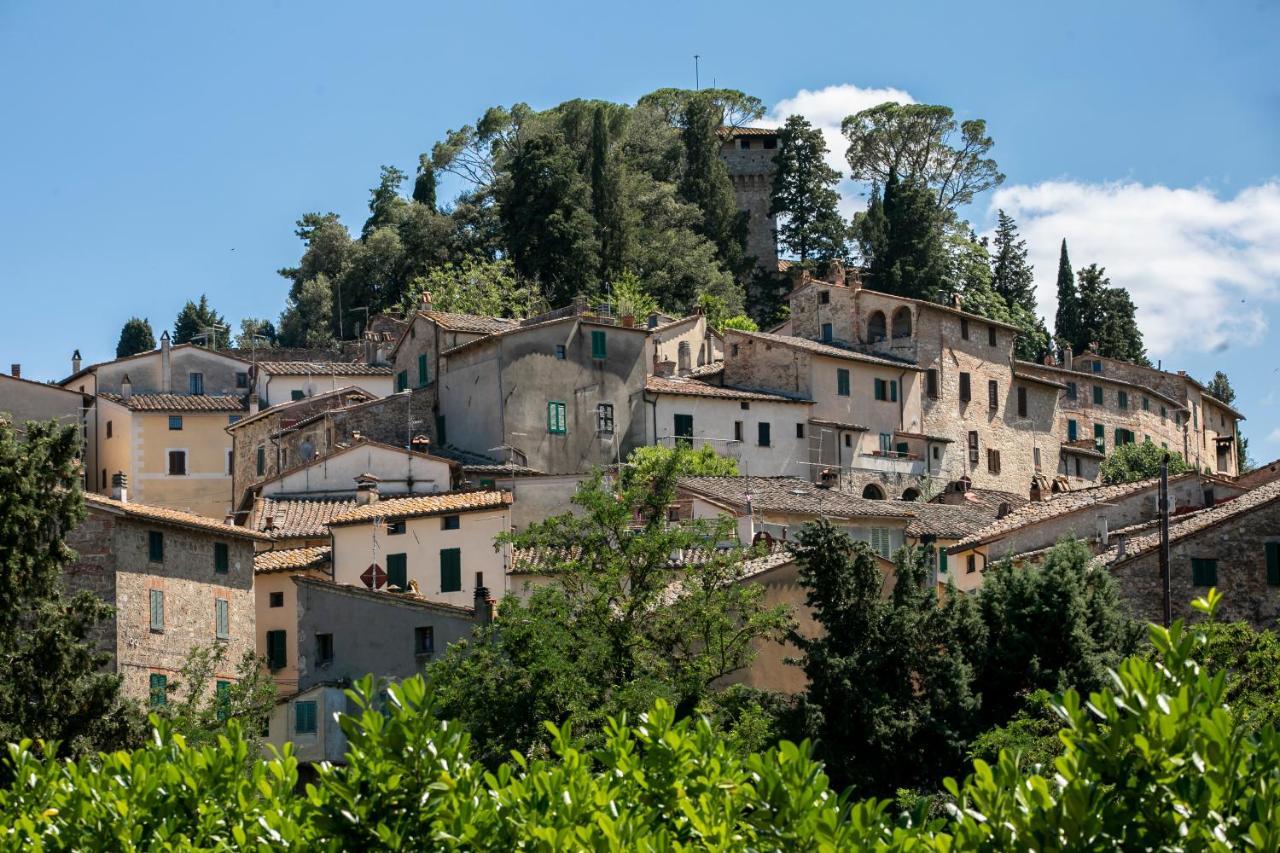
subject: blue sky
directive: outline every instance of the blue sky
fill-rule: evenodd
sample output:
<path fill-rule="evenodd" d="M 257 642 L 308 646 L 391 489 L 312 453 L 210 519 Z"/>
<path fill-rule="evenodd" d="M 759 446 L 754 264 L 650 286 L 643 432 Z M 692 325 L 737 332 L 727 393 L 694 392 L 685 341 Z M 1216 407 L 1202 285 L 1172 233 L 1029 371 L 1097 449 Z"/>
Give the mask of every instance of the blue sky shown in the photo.
<path fill-rule="evenodd" d="M 299 256 L 292 223 L 306 210 L 334 210 L 358 225 L 381 163 L 410 170 L 445 130 L 471 121 L 488 105 L 523 101 L 542 108 L 576 96 L 628 101 L 659 87 L 693 84 L 693 54 L 701 54 L 702 81 L 747 90 L 774 106 L 778 116 L 800 110 L 825 127 L 882 95 L 952 106 L 960 117 L 986 118 L 1007 183 L 967 211 L 980 230 L 989 227 L 997 204 L 1014 213 L 1027 237 L 1042 285 L 1052 284 L 1058 240 L 1067 237 L 1076 267 L 1096 261 L 1133 292 L 1153 357 L 1199 377 L 1224 368 L 1237 389 L 1255 459 L 1280 457 L 1280 74 L 1280 6 L 1267 2 L 1002 3 L 557 3 L 58 3 L 0 0 L 0 284 L 0 365 L 21 362 L 28 377 L 61 378 L 76 347 L 91 361 L 110 357 L 124 319 L 147 315 L 158 332 L 170 326 L 182 303 L 204 292 L 227 318 L 279 315 L 287 284 L 273 272 Z"/>

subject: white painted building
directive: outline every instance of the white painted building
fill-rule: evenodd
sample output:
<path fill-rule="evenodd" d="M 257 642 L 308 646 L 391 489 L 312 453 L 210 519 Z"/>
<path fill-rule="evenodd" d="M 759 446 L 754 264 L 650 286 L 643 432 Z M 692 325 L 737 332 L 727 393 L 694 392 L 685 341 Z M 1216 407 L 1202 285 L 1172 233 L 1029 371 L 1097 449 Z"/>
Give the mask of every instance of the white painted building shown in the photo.
<path fill-rule="evenodd" d="M 262 361 L 253 366 L 254 387 L 262 407 L 305 398 L 351 386 L 357 386 L 379 397 L 386 397 L 392 393 L 394 381 L 391 366 L 337 362 Z"/>

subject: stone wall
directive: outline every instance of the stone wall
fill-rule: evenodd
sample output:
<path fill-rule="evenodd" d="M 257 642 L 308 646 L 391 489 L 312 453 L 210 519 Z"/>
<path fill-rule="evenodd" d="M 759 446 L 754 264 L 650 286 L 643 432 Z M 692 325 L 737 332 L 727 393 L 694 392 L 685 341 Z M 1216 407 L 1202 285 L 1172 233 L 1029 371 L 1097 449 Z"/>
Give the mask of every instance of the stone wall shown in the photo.
<path fill-rule="evenodd" d="M 108 605 L 116 608 L 116 576 L 117 556 L 113 547 L 115 537 L 116 517 L 108 513 L 89 510 L 80 525 L 66 535 L 66 544 L 76 552 L 76 558 L 63 568 L 63 586 L 67 593 L 74 594 L 82 590 L 92 592 Z M 117 614 L 114 613 L 96 627 L 92 635 L 98 647 L 110 655 L 107 667 L 114 671 L 116 667 L 116 630 Z"/>
<path fill-rule="evenodd" d="M 755 257 L 760 268 L 770 271 L 777 270 L 778 255 L 775 219 L 769 213 L 776 149 L 764 149 L 762 138 L 743 137 L 729 139 L 722 144 L 721 157 L 727 166 L 739 209 L 748 213 L 746 250 L 748 255 Z M 745 150 L 741 146 L 744 138 L 750 147 Z"/>

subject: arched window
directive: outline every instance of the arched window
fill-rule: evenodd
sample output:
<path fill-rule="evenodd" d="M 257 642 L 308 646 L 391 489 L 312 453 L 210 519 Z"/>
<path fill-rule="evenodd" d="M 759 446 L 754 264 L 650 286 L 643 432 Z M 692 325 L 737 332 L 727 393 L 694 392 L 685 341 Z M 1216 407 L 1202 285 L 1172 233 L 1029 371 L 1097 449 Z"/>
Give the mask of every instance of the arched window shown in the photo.
<path fill-rule="evenodd" d="M 917 501 L 920 497 L 920 491 L 914 488 L 908 488 L 902 493 L 901 500 L 906 501 Z"/>
<path fill-rule="evenodd" d="M 912 334 L 912 320 L 909 308 L 903 306 L 894 312 L 892 322 L 892 337 L 895 339 L 906 338 L 910 338 Z"/>
<path fill-rule="evenodd" d="M 877 500 L 882 500 L 886 497 L 884 492 L 877 484 L 869 484 L 863 489 L 862 497 L 866 499 Z"/>
<path fill-rule="evenodd" d="M 884 313 L 880 311 L 875 311 L 870 316 L 867 327 L 867 339 L 868 343 L 874 343 L 885 340 L 886 336 L 886 319 Z"/>

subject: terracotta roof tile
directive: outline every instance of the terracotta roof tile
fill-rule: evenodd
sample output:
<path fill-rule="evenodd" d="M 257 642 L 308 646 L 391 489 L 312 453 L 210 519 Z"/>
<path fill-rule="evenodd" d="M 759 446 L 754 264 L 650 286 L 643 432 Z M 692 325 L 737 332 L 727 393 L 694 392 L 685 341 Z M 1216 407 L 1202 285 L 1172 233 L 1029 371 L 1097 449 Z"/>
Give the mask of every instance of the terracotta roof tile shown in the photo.
<path fill-rule="evenodd" d="M 393 606 L 406 606 L 437 610 L 466 618 L 474 618 L 475 613 L 474 609 L 432 600 L 409 591 L 397 592 L 385 589 L 375 590 L 360 586 L 336 583 L 332 581 L 303 575 L 295 575 L 292 581 L 300 586 L 307 586 L 334 593 L 378 600 L 383 603 Z"/>
<path fill-rule="evenodd" d="M 178 510 L 149 505 L 115 500 L 102 495 L 85 492 L 84 499 L 87 507 L 121 514 L 134 519 L 170 524 L 216 534 L 259 541 L 268 541 L 268 537 L 244 527 L 229 525 L 215 519 Z"/>
<path fill-rule="evenodd" d="M 392 376 L 393 367 L 359 363 L 337 362 L 289 361 L 261 361 L 257 363 L 258 369 L 265 373 L 282 376 L 338 375 L 345 376 Z"/>
<path fill-rule="evenodd" d="M 696 380 L 672 377 L 648 376 L 646 380 L 645 391 L 655 393 L 751 401 L 807 404 L 812 401 L 775 393 L 760 392 L 732 386 L 714 385 Z"/>
<path fill-rule="evenodd" d="M 911 518 L 913 514 L 909 507 L 914 505 L 901 502 L 866 499 L 832 489 L 823 489 L 804 479 L 793 477 L 746 477 L 695 476 L 678 478 L 679 489 L 735 507 L 745 507 L 749 499 L 754 510 L 805 515 L 846 518 L 869 517 Z"/>
<path fill-rule="evenodd" d="M 910 502 L 909 509 L 915 517 L 908 525 L 907 530 L 908 535 L 917 537 L 930 535 L 946 539 L 960 539 L 975 533 L 996 519 L 995 511 L 983 505 L 958 505 L 934 503 Z"/>
<path fill-rule="evenodd" d="M 331 561 L 330 546 L 312 547 L 267 551 L 257 553 L 254 558 L 254 566 L 255 574 L 265 574 L 290 571 L 298 571 L 326 567 Z"/>
<path fill-rule="evenodd" d="M 419 311 L 420 315 L 433 321 L 439 325 L 450 330 L 476 333 L 487 334 L 510 328 L 518 324 L 520 320 L 459 313 L 431 311 Z"/>
<path fill-rule="evenodd" d="M 696 367 L 689 371 L 688 378 L 701 378 L 722 375 L 724 370 L 724 361 L 715 361 L 710 363 Z"/>
<path fill-rule="evenodd" d="M 240 396 L 226 395 L 137 394 L 133 394 L 127 399 L 116 393 L 102 392 L 99 396 L 134 411 L 179 412 L 242 412 L 247 411 L 246 399 Z"/>
<path fill-rule="evenodd" d="M 1170 541 L 1175 541 L 1206 530 L 1248 512 L 1255 510 L 1280 499 L 1280 481 L 1273 481 L 1225 501 L 1220 502 L 1213 507 L 1181 517 L 1170 518 Z M 1133 559 L 1159 546 L 1160 536 L 1158 527 L 1142 536 L 1127 539 L 1124 557 L 1119 556 L 1118 546 L 1107 553 L 1107 561 L 1117 563 Z"/>
<path fill-rule="evenodd" d="M 319 406 L 322 410 L 318 414 L 348 406 L 360 402 L 369 402 L 379 399 L 373 394 L 355 385 L 349 385 L 341 388 L 316 394 L 299 400 L 291 400 L 272 405 L 244 418 L 227 428 L 229 431 L 238 429 L 264 418 L 275 416 L 296 409 L 308 412 L 313 408 Z M 330 404 L 334 404 L 332 409 L 324 408 Z"/>
<path fill-rule="evenodd" d="M 499 491 L 473 491 L 469 492 L 452 492 L 381 500 L 373 503 L 359 506 L 330 520 L 331 526 L 359 523 L 376 519 L 389 520 L 422 516 L 501 508 L 510 503 L 511 497 L 509 492 Z"/>
<path fill-rule="evenodd" d="M 356 499 L 265 498 L 251 521 L 251 527 L 273 539 L 317 538 L 328 536 L 328 524 L 332 519 L 357 507 Z M 271 518 L 271 529 L 267 528 L 267 518 Z"/>
<path fill-rule="evenodd" d="M 799 337 L 781 335 L 764 332 L 749 332 L 738 330 L 726 330 L 726 336 L 742 336 L 772 344 L 807 351 L 821 356 L 919 371 L 923 369 L 913 363 L 884 356 L 872 355 Z"/>

